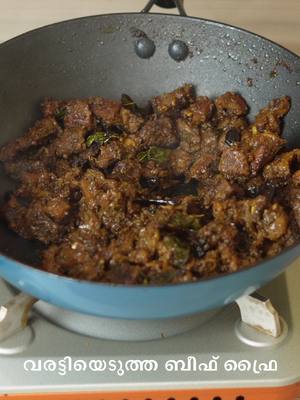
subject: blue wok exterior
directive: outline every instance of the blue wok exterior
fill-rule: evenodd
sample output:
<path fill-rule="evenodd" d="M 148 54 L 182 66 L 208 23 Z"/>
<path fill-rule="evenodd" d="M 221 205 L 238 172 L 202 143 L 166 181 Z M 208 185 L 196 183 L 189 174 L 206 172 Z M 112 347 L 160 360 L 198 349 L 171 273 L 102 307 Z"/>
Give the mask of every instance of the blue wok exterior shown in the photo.
<path fill-rule="evenodd" d="M 131 319 L 153 319 L 177 317 L 221 307 L 230 303 L 242 295 L 249 294 L 277 276 L 296 258 L 300 255 L 300 245 L 291 248 L 274 258 L 265 261 L 254 267 L 224 276 L 192 283 L 161 286 L 135 286 L 113 285 L 76 280 L 55 275 L 23 265 L 4 256 L 0 256 L 0 274 L 5 280 L 24 292 L 57 306 L 82 313 L 105 317 Z"/>

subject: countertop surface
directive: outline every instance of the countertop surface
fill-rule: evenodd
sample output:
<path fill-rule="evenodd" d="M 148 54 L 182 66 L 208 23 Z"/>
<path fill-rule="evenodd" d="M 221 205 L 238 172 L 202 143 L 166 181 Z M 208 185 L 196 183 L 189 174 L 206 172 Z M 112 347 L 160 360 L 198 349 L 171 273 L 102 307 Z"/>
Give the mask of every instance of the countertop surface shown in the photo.
<path fill-rule="evenodd" d="M 185 0 L 186 9 L 189 15 L 221 21 L 253 31 L 281 44 L 300 55 L 300 0 Z M 129 12 L 140 11 L 146 3 L 146 0 L 53 0 L 49 1 L 41 0 L 0 0 L 0 42 L 7 40 L 21 33 L 50 23 L 82 16 L 116 12 Z M 163 10 L 156 7 L 152 11 Z"/>

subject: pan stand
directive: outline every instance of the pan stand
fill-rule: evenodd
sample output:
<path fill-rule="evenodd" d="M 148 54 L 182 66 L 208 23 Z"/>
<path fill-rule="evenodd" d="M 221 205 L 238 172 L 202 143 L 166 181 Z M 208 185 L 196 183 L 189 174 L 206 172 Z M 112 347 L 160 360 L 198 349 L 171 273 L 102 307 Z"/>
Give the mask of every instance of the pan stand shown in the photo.
<path fill-rule="evenodd" d="M 280 342 L 286 337 L 288 329 L 285 321 L 281 318 L 269 299 L 255 292 L 253 294 L 239 298 L 236 302 L 240 311 L 240 316 L 237 321 L 235 327 L 235 332 L 238 338 L 244 343 L 251 346 L 260 347 L 266 347 L 271 346 Z M 215 316 L 216 312 L 201 313 L 203 318 L 187 317 L 162 321 L 160 323 L 149 321 L 128 321 L 120 320 L 123 325 L 131 325 L 131 331 L 128 330 L 128 337 L 120 338 L 113 338 L 119 340 L 146 340 L 164 337 L 182 333 L 198 326 Z M 38 300 L 22 292 L 13 297 L 7 304 L 0 306 L 0 342 L 5 341 L 19 334 L 27 329 L 31 308 Z M 91 332 L 86 332 L 80 329 L 76 329 L 76 318 L 68 326 L 53 317 L 50 321 L 55 322 L 67 329 L 91 336 L 96 336 Z M 145 324 L 145 331 L 157 332 L 148 337 L 144 336 L 139 337 L 135 330 L 140 331 L 142 324 Z M 105 323 L 111 319 L 90 316 L 81 316 L 84 318 L 91 318 L 95 321 Z M 42 305 L 50 310 L 50 316 L 56 308 L 43 302 L 38 302 L 37 306 Z M 105 336 L 98 335 L 109 340 L 109 329 Z M 187 325 L 180 329 L 176 329 L 178 325 L 182 326 L 182 323 Z M 166 335 L 156 334 L 161 331 L 162 332 L 166 331 Z M 73 315 L 77 316 L 71 312 L 71 316 L 70 321 Z M 26 341 L 30 340 L 29 335 Z M 176 330 L 172 333 L 172 329 Z"/>

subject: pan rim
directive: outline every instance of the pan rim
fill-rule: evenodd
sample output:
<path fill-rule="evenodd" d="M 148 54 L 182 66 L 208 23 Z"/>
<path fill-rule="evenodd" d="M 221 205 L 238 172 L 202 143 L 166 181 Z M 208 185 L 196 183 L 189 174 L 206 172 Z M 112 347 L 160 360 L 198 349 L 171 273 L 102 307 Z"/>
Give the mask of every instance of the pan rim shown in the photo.
<path fill-rule="evenodd" d="M 209 281 L 215 281 L 218 279 L 227 279 L 238 274 L 245 273 L 250 270 L 258 270 L 264 267 L 265 263 L 275 259 L 287 253 L 289 253 L 295 248 L 300 245 L 300 241 L 297 242 L 280 252 L 279 255 L 267 257 L 256 263 L 234 272 L 228 272 L 220 275 L 203 278 L 196 281 L 183 282 L 161 285 L 156 284 L 142 285 L 136 285 L 109 283 L 91 281 L 69 277 L 52 273 L 22 262 L 12 257 L 6 255 L 0 252 L 0 272 L 2 263 L 15 264 L 56 279 L 62 279 L 68 282 L 72 282 L 78 284 L 83 284 L 109 288 L 139 290 L 147 291 L 151 289 L 163 290 L 169 288 L 196 285 L 200 286 Z M 241 32 L 267 42 L 277 48 L 284 51 L 292 56 L 300 63 L 300 56 L 282 45 L 271 40 L 263 36 L 243 28 L 218 21 L 208 19 L 199 17 L 189 16 L 183 16 L 167 13 L 153 13 L 129 12 L 127 13 L 111 13 L 90 15 L 56 22 L 39 27 L 23 33 L 5 41 L 0 43 L 0 50 L 13 43 L 26 37 L 44 30 L 55 28 L 57 26 L 93 18 L 97 18 L 114 16 L 119 17 L 133 16 L 154 17 L 162 18 L 166 17 L 184 21 L 189 20 L 197 22 L 202 22 L 211 25 L 213 25 L 236 31 Z"/>
<path fill-rule="evenodd" d="M 234 25 L 223 22 L 200 17 L 188 16 L 182 16 L 174 14 L 166 13 L 153 13 L 131 12 L 126 13 L 112 13 L 98 14 L 85 16 L 59 21 L 38 27 L 22 33 L 7 40 L 0 42 L 0 52 L 1 48 L 25 37 L 43 30 L 50 29 L 57 26 L 66 24 L 87 19 L 118 16 L 120 17 L 131 16 L 156 17 L 167 17 L 174 18 L 180 20 L 191 20 L 191 21 L 208 23 L 210 25 L 214 25 L 227 28 L 244 33 L 265 41 L 280 49 L 285 51 L 300 61 L 300 56 L 293 51 L 278 43 L 264 36 L 244 28 Z"/>

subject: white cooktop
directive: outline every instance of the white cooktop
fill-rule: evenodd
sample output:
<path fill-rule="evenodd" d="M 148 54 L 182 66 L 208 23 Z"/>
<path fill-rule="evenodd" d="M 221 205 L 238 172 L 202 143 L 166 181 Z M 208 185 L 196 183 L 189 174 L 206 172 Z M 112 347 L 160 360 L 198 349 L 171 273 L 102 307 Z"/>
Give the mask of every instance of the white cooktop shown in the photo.
<path fill-rule="evenodd" d="M 176 336 L 153 341 L 137 342 L 112 341 L 92 338 L 74 333 L 57 326 L 35 312 L 31 326 L 13 337 L 0 343 L 0 393 L 64 392 L 117 390 L 122 391 L 153 389 L 174 389 L 249 387 L 278 387 L 290 385 L 300 382 L 300 293 L 299 289 L 300 269 L 295 265 L 260 291 L 264 295 L 270 298 L 287 324 L 288 334 L 282 342 L 274 345 L 271 336 L 268 348 L 244 344 L 237 333 L 240 319 L 238 310 L 235 304 L 225 308 L 200 327 Z M 197 363 L 212 361 L 214 356 L 218 363 L 218 371 L 168 371 L 165 364 L 170 360 L 186 360 L 190 356 L 196 357 Z M 109 361 L 120 363 L 125 367 L 127 360 L 155 360 L 158 364 L 158 370 L 140 373 L 129 370 L 120 375 L 115 371 L 108 370 Z M 71 370 L 64 374 L 59 369 L 60 363 L 67 363 L 65 357 L 71 358 L 73 367 L 75 361 L 80 360 L 88 366 L 92 359 L 107 363 L 106 369 L 102 372 Z M 0 304 L 4 304 L 12 297 L 12 293 L 0 279 Z M 235 364 L 243 360 L 243 364 L 250 365 L 250 370 L 227 370 L 229 360 Z M 276 371 L 256 371 L 260 364 L 269 362 L 276 363 Z M 44 369 L 46 360 L 49 369 L 49 360 L 55 370 L 49 372 Z M 258 343 L 266 335 L 258 334 Z M 31 371 L 35 367 L 41 371 Z"/>

